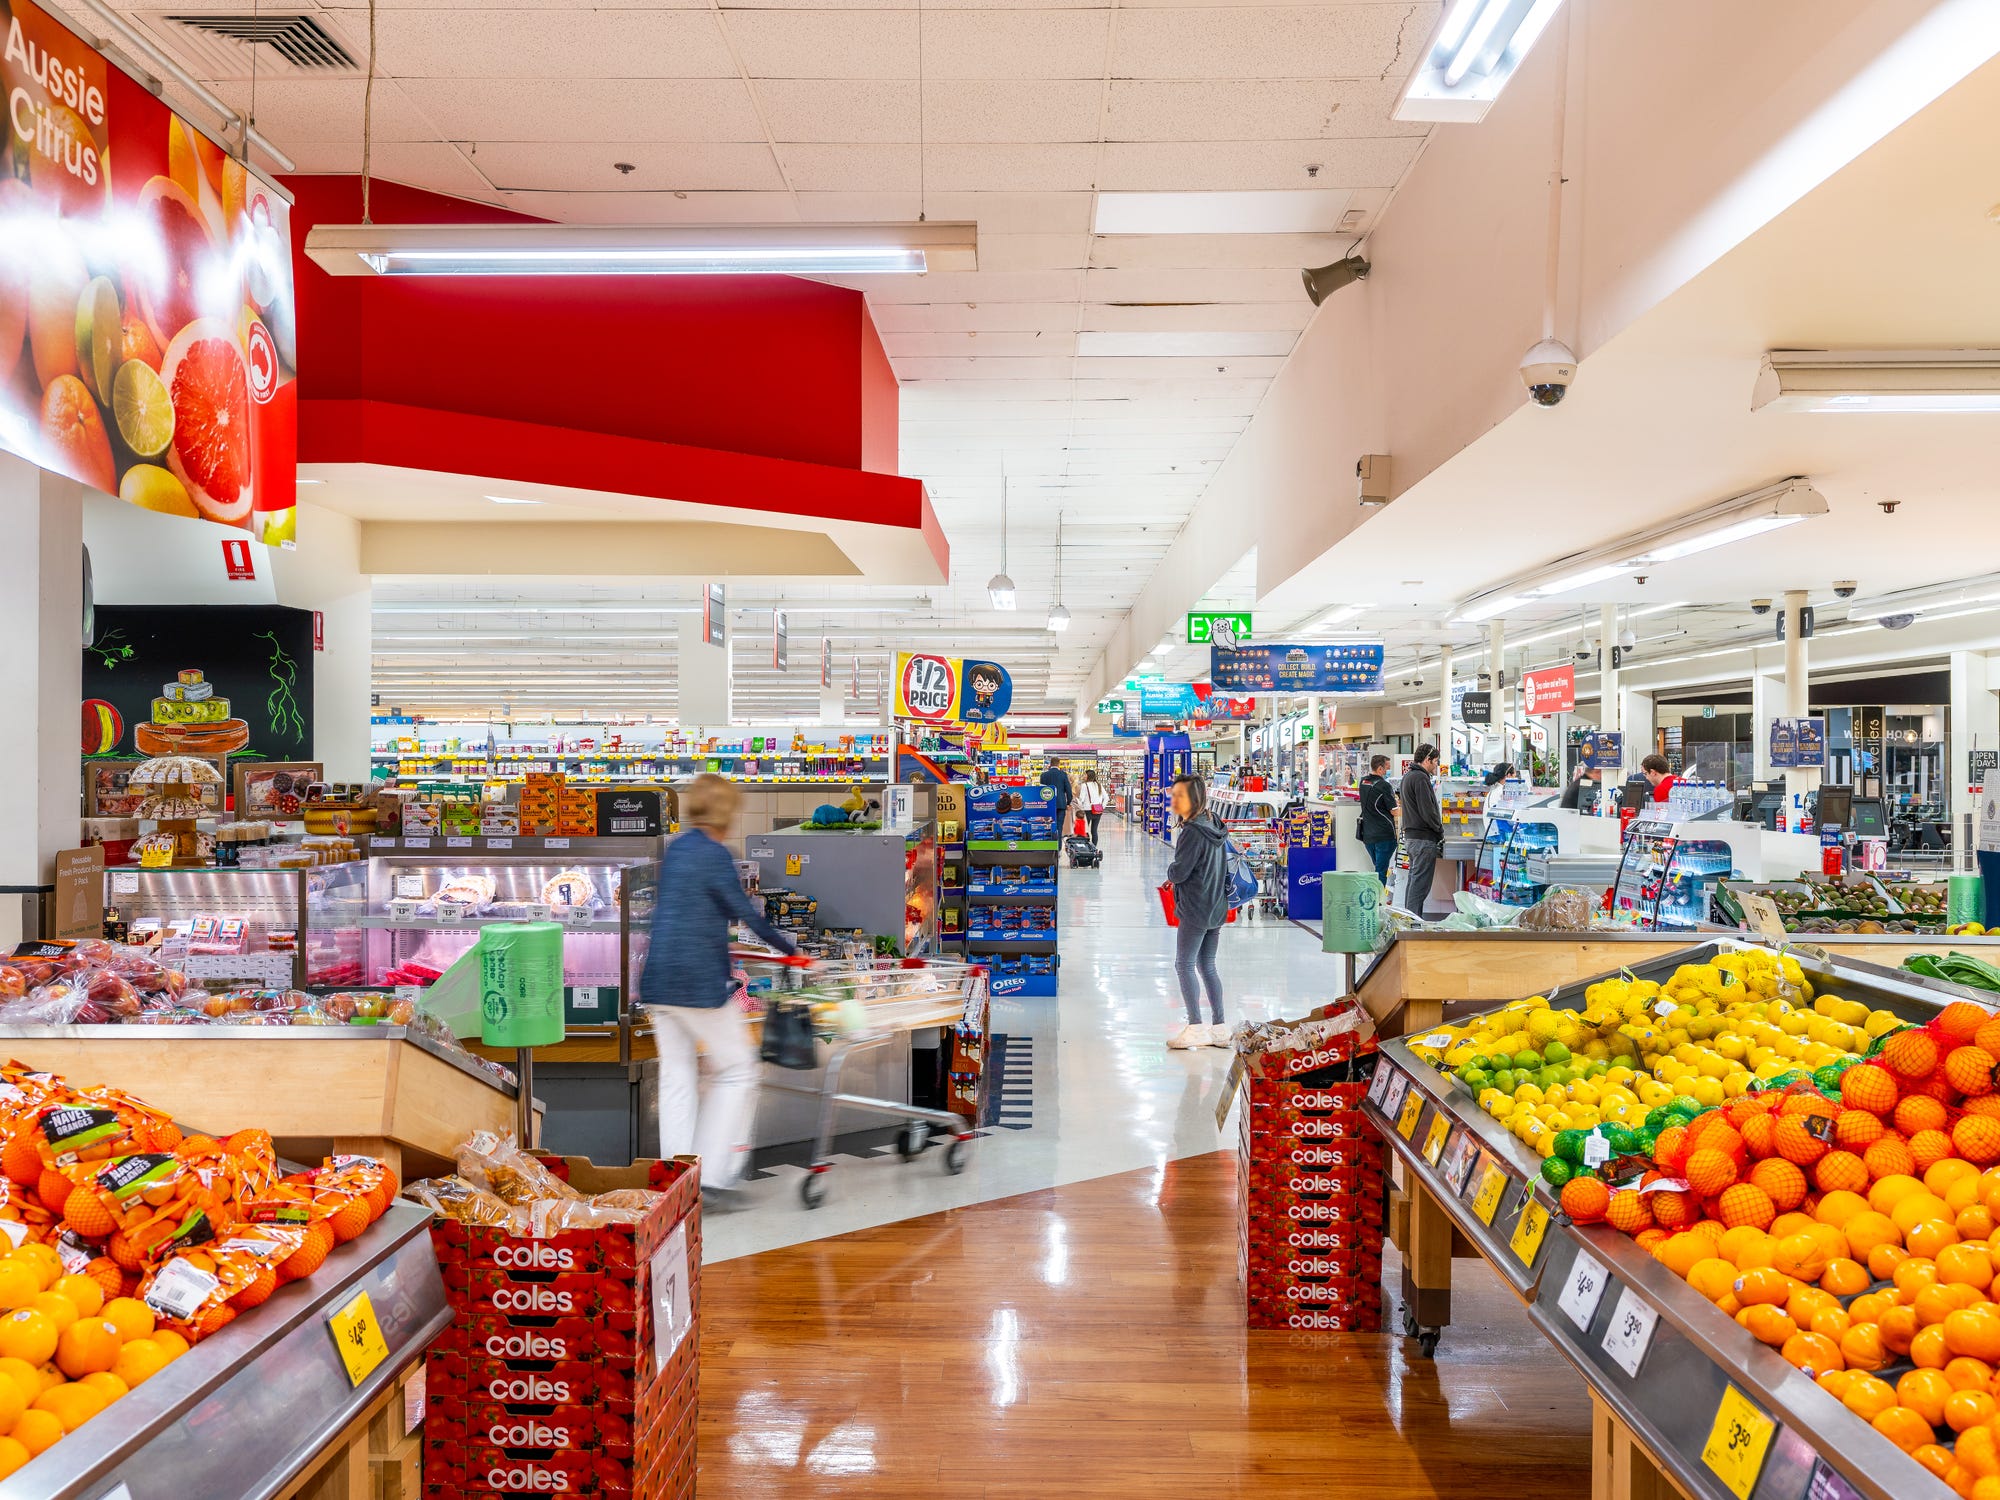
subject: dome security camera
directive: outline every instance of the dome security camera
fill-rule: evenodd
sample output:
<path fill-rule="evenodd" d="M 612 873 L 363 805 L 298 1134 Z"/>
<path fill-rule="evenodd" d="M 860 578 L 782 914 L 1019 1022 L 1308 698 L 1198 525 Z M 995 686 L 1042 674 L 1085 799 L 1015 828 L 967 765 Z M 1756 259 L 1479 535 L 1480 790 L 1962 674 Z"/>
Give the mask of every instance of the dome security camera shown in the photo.
<path fill-rule="evenodd" d="M 1553 407 L 1563 400 L 1574 381 L 1577 361 L 1573 352 L 1565 343 L 1555 339 L 1544 339 L 1530 349 L 1520 363 L 1519 372 L 1533 402 L 1544 407 Z"/>
<path fill-rule="evenodd" d="M 1770 613 L 1773 607 L 1773 601 L 1767 597 L 1750 601 L 1750 608 L 1753 614 L 1761 616 Z"/>
<path fill-rule="evenodd" d="M 1845 599 L 1853 597 L 1858 590 L 1859 585 L 1857 580 L 1836 580 L 1831 587 L 1838 598 Z"/>

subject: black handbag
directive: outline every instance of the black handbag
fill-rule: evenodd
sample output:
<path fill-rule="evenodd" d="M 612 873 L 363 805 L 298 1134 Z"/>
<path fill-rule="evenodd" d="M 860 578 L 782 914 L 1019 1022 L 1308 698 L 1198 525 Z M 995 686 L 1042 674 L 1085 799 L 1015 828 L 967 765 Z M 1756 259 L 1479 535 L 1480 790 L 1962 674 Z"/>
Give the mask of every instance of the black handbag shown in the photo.
<path fill-rule="evenodd" d="M 787 1069 L 808 1070 L 818 1065 L 811 1003 L 781 999 L 773 1002 L 767 1009 L 763 1018 L 760 1053 L 763 1062 Z"/>

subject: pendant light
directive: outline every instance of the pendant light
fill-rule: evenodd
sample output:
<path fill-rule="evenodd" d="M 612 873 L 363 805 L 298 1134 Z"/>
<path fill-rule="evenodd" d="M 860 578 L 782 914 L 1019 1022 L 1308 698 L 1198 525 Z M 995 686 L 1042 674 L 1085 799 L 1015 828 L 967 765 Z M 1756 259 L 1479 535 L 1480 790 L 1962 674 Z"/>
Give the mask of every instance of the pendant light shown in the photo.
<path fill-rule="evenodd" d="M 1062 545 L 1061 532 L 1062 518 L 1059 511 L 1056 544 L 1056 598 L 1047 618 L 1047 628 L 1053 632 L 1067 631 L 1071 621 L 1070 613 L 1062 603 Z"/>
<path fill-rule="evenodd" d="M 1003 475 L 1002 524 L 1002 569 L 989 580 L 987 585 L 991 606 L 997 610 L 1014 610 L 1016 606 L 1016 585 L 1006 570 L 1007 562 L 1008 479 Z"/>

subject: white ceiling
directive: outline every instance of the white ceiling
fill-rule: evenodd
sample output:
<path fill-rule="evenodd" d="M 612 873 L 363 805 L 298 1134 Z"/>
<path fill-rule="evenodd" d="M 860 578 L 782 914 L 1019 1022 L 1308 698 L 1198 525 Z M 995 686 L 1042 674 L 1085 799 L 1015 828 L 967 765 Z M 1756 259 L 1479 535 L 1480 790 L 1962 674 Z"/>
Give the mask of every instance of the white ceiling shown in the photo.
<path fill-rule="evenodd" d="M 1410 58 L 1436 17 L 1437 2 L 1015 4 L 994 0 L 828 5 L 792 0 L 756 4 L 380 3 L 371 164 L 380 176 L 569 222 L 977 221 L 980 270 L 915 278 L 861 278 L 902 388 L 902 472 L 924 479 L 952 547 L 952 577 L 931 614 L 902 614 L 903 641 L 950 649 L 963 631 L 1037 623 L 1053 601 L 1056 518 L 1064 516 L 1063 596 L 1075 622 L 1065 636 L 1021 637 L 1000 657 L 1051 703 L 1067 703 L 1246 423 L 1312 313 L 1297 272 L 1344 254 L 1418 155 L 1426 128 L 1388 118 Z M 1338 224 L 1343 233 L 1096 236 L 1091 227 L 1097 192 L 1311 191 L 1309 222 Z M 356 172 L 362 158 L 362 80 L 281 74 L 260 51 L 256 123 L 308 172 Z M 191 65 L 195 53 L 165 14 L 251 11 L 247 0 L 191 0 L 168 11 L 119 6 Z M 314 13 L 358 60 L 368 55 L 367 6 L 288 0 L 283 9 Z M 212 45 L 195 71 L 235 106 L 250 106 L 249 62 Z M 986 609 L 984 581 L 1000 567 L 1002 478 L 1011 492 L 1007 567 L 1021 588 L 1013 617 Z"/>

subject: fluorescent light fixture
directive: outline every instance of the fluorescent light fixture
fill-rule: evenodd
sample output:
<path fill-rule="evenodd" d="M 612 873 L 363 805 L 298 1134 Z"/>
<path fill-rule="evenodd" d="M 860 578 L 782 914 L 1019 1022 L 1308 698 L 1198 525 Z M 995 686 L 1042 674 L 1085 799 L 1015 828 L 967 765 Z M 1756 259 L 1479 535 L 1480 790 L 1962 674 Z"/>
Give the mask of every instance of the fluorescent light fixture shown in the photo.
<path fill-rule="evenodd" d="M 1350 604 L 1334 607 L 1307 628 L 1311 632 L 1331 629 L 1357 617 L 1371 606 L 1364 604 Z"/>
<path fill-rule="evenodd" d="M 809 276 L 977 269 L 976 226 L 969 223 L 846 225 L 686 226 L 597 226 L 513 223 L 449 225 L 320 225 L 308 231 L 305 254 L 332 275 L 536 275 L 781 274 Z"/>
<path fill-rule="evenodd" d="M 1136 331 L 1085 330 L 1077 334 L 1076 353 L 1079 357 L 1196 357 L 1209 358 L 1282 357 L 1290 353 L 1298 335 L 1284 331 L 1217 331 L 1207 332 L 1160 330 Z"/>
<path fill-rule="evenodd" d="M 488 495 L 483 498 L 492 503 L 499 505 L 518 506 L 532 506 L 544 504 L 542 500 L 516 497 L 509 497 L 494 495 Z"/>
<path fill-rule="evenodd" d="M 1100 235 L 1268 233 L 1336 233 L 1353 196 L 1345 189 L 1179 192 L 1100 192 L 1097 196 L 1092 233 Z"/>
<path fill-rule="evenodd" d="M 1529 592 L 1538 598 L 1568 592 L 1622 576 L 1630 571 L 1630 566 L 1621 562 L 1593 566 L 1535 586 Z"/>
<path fill-rule="evenodd" d="M 1959 611 L 2000 602 L 2000 574 L 1990 574 L 1936 586 L 1895 592 L 1852 604 L 1846 609 L 1849 620 L 1874 620 L 1905 614 L 1918 614 L 1928 619 L 1939 618 L 1938 611 Z"/>
<path fill-rule="evenodd" d="M 1450 0 L 1420 53 L 1393 116 L 1398 120 L 1474 123 L 1483 118 L 1560 7 L 1562 0 Z"/>
<path fill-rule="evenodd" d="M 1454 613 L 1451 623 L 1456 624 L 1480 623 L 1507 611 L 1532 602 L 1532 596 L 1524 593 L 1514 594 L 1496 594 L 1482 601 L 1473 603 Z"/>
<path fill-rule="evenodd" d="M 1054 632 L 1067 631 L 1071 622 L 1071 613 L 1059 603 L 1051 608 L 1047 621 L 1047 628 Z"/>
<path fill-rule="evenodd" d="M 2000 349 L 1966 349 L 1879 351 L 1806 350 L 1769 351 L 1764 357 L 1752 394 L 1751 409 L 1819 413 L 1918 413 L 1951 414 L 2000 412 Z"/>
<path fill-rule="evenodd" d="M 1751 518 L 1729 524 L 1676 541 L 1657 545 L 1635 559 L 1634 564 L 1655 564 L 1671 561 L 1787 526 L 1808 518 L 1802 513 L 1786 513 Z"/>
<path fill-rule="evenodd" d="M 295 479 L 295 484 L 299 486 L 313 486 L 324 485 L 327 481 L 323 479 L 313 478 L 299 477 Z"/>
<path fill-rule="evenodd" d="M 997 610 L 1012 610 L 1016 608 L 1016 586 L 1011 577 L 1004 572 L 995 574 L 988 582 L 987 586 L 991 606 Z"/>

